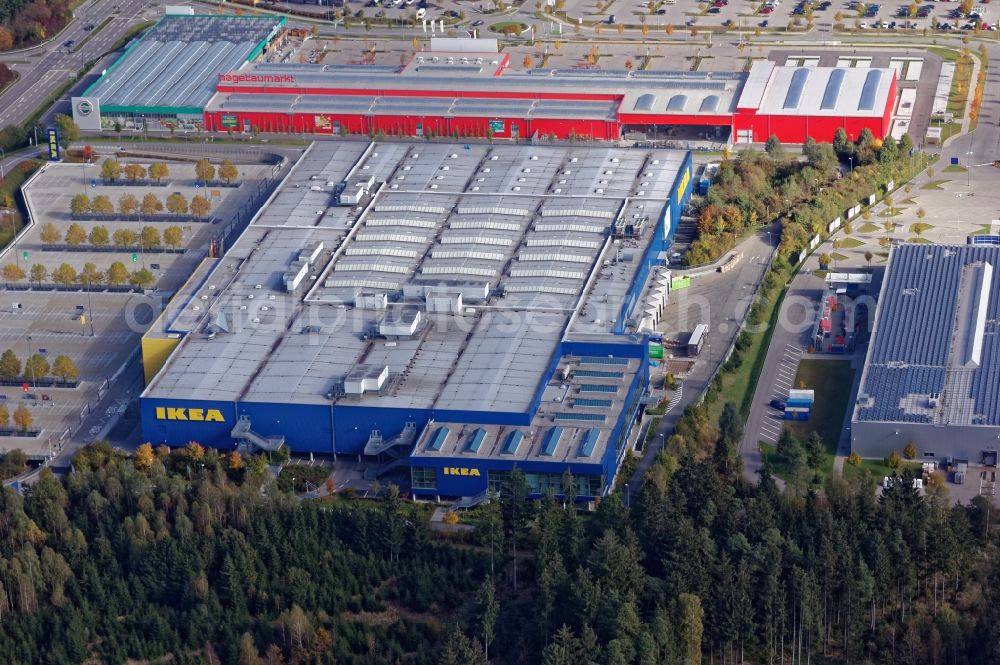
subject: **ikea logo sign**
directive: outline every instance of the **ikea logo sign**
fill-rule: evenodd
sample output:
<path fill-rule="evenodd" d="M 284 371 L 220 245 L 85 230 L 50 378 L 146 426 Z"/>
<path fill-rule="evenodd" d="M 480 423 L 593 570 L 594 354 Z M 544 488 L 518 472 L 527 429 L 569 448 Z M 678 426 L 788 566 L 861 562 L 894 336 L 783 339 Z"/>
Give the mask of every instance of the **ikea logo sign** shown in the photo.
<path fill-rule="evenodd" d="M 224 418 L 220 410 L 214 409 L 186 408 L 164 407 L 155 407 L 155 419 L 162 420 L 184 421 L 201 422 L 224 422 Z"/>
<path fill-rule="evenodd" d="M 676 199 L 678 204 L 681 203 L 689 185 L 691 177 L 691 168 L 686 168 L 676 191 Z"/>
<path fill-rule="evenodd" d="M 475 468 L 455 467 L 444 467 L 443 470 L 444 475 L 449 476 L 471 476 L 480 477 L 480 470 Z"/>

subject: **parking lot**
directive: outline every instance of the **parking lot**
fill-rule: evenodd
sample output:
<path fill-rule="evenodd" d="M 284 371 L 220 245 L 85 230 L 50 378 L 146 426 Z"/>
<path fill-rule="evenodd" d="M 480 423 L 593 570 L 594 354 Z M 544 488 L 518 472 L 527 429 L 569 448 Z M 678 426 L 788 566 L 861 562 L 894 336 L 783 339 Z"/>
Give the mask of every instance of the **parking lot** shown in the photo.
<path fill-rule="evenodd" d="M 86 419 L 89 429 L 84 438 L 95 439 L 126 407 L 133 395 L 127 389 L 99 407 L 108 413 L 93 413 L 117 375 L 137 351 L 140 337 L 162 305 L 196 268 L 224 224 L 194 221 L 179 222 L 126 219 L 112 213 L 107 220 L 74 219 L 69 208 L 71 198 L 84 192 L 91 198 L 104 194 L 114 202 L 127 193 L 139 198 L 154 192 L 161 200 L 177 191 L 189 200 L 200 191 L 213 199 L 211 215 L 226 222 L 252 190 L 257 178 L 271 174 L 270 165 L 238 165 L 246 186 L 206 188 L 196 185 L 193 163 L 170 163 L 166 186 L 138 185 L 103 185 L 96 181 L 99 165 L 48 164 L 24 190 L 33 223 L 0 258 L 0 266 L 18 266 L 26 275 L 0 291 L 0 354 L 9 348 L 21 362 L 38 353 L 51 365 L 60 354 L 71 358 L 79 374 L 78 387 L 57 387 L 39 377 L 25 374 L 27 390 L 20 384 L 0 387 L 0 401 L 11 415 L 22 404 L 28 407 L 33 419 L 31 430 L 40 430 L 38 437 L 0 437 L 0 451 L 20 448 L 33 457 L 56 453 Z M 138 236 L 144 227 L 153 226 L 161 236 L 159 247 L 115 247 L 113 241 L 101 247 L 90 244 L 92 230 L 102 225 L 111 239 L 116 231 L 129 230 Z M 108 271 L 115 261 L 125 266 L 126 274 L 148 269 L 153 281 L 142 292 L 130 291 L 127 286 L 107 288 Z M 163 252 L 164 230 L 174 224 L 182 230 L 176 250 Z M 83 228 L 84 242 L 67 246 L 65 234 L 73 223 Z M 54 288 L 55 276 L 68 265 L 75 277 Z M 50 224 L 59 233 L 43 241 L 43 228 Z M 36 265 L 44 268 L 44 278 L 31 272 Z M 88 270 L 96 280 L 91 284 L 82 275 Z"/>
<path fill-rule="evenodd" d="M 864 3 L 859 0 L 844 1 L 766 0 L 759 2 L 744 0 L 715 0 L 700 4 L 659 2 L 650 7 L 622 0 L 604 4 L 595 0 L 580 0 L 566 3 L 566 10 L 571 23 L 582 19 L 585 24 L 603 24 L 601 29 L 633 29 L 645 25 L 652 34 L 662 33 L 668 23 L 675 27 L 699 30 L 799 30 L 816 29 L 831 31 L 838 25 L 843 30 L 929 31 L 955 29 L 975 30 L 977 22 L 981 30 L 994 30 L 997 26 L 997 15 L 988 4 L 975 6 L 969 16 L 962 15 L 957 2 L 932 2 L 914 3 L 903 0 L 892 0 L 882 3 Z"/>
<path fill-rule="evenodd" d="M 780 436 L 784 421 L 782 410 L 778 409 L 776 405 L 783 405 L 783 401 L 788 398 L 789 390 L 795 388 L 794 380 L 803 351 L 799 345 L 786 343 L 781 351 L 781 356 L 775 371 L 770 393 L 767 398 L 768 408 L 763 417 L 760 426 L 759 440 L 775 444 Z"/>

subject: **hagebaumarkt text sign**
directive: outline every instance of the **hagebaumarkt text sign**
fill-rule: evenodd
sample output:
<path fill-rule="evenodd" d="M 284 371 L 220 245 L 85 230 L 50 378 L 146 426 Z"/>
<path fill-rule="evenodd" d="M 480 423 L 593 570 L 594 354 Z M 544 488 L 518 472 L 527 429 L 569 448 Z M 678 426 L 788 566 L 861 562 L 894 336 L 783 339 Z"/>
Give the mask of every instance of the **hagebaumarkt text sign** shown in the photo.
<path fill-rule="evenodd" d="M 236 115 L 224 114 L 221 117 L 221 127 L 238 127 L 238 119 Z"/>
<path fill-rule="evenodd" d="M 54 128 L 47 129 L 49 157 L 50 161 L 60 161 L 60 150 L 58 129 Z"/>

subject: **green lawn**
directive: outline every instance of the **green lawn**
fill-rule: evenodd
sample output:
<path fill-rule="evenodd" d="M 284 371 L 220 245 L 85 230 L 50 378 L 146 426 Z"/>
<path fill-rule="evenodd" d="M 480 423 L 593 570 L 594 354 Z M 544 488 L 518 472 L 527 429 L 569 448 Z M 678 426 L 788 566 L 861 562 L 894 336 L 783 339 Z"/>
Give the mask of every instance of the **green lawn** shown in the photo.
<path fill-rule="evenodd" d="M 856 238 L 851 237 L 847 237 L 840 240 L 838 245 L 842 248 L 856 248 L 864 245 L 864 242 Z"/>
<path fill-rule="evenodd" d="M 815 391 L 815 401 L 811 420 L 802 422 L 789 422 L 785 424 L 794 436 L 801 440 L 807 439 L 811 432 L 816 431 L 822 436 L 828 452 L 835 454 L 854 376 L 850 361 L 844 360 L 828 360 L 804 359 L 800 362 L 795 381 L 795 388 L 802 386 Z"/>
<path fill-rule="evenodd" d="M 830 253 L 830 258 L 836 261 L 841 261 L 846 260 L 850 257 L 844 255 L 837 252 Z"/>
<path fill-rule="evenodd" d="M 942 185 L 948 182 L 948 180 L 933 180 L 935 181 L 930 181 L 921 186 L 921 189 L 926 190 L 939 190 L 943 189 Z"/>
<path fill-rule="evenodd" d="M 946 123 L 939 120 L 931 120 L 928 126 L 941 128 L 941 143 L 943 144 L 947 139 L 956 134 L 961 133 L 962 126 L 960 121 Z"/>
<path fill-rule="evenodd" d="M 956 60 L 956 68 L 949 96 L 947 110 L 955 115 L 956 118 L 964 117 L 966 110 L 969 89 L 973 67 L 973 57 L 965 58 L 961 57 Z"/>
<path fill-rule="evenodd" d="M 908 238 L 907 242 L 918 244 L 932 244 L 932 242 L 926 238 L 920 237 L 915 237 Z"/>
<path fill-rule="evenodd" d="M 964 173 L 968 170 L 966 167 L 956 164 L 950 164 L 943 168 L 941 172 L 954 173 Z"/>
<path fill-rule="evenodd" d="M 32 160 L 23 163 L 8 171 L 4 180 L 0 186 L 0 206 L 4 199 L 16 200 L 16 194 L 26 179 L 43 163 L 39 160 Z M 24 223 L 20 211 L 14 204 L 11 208 L 15 211 L 13 217 L 13 227 L 8 225 L 0 229 L 0 249 L 4 248 L 13 238 L 16 230 L 20 230 Z"/>
<path fill-rule="evenodd" d="M 982 225 L 976 230 L 970 233 L 970 235 L 988 235 L 992 233 L 992 225 L 986 224 L 987 225 Z"/>
<path fill-rule="evenodd" d="M 858 232 L 863 233 L 874 233 L 879 232 L 883 229 L 869 222 L 865 222 L 858 230 Z"/>
<path fill-rule="evenodd" d="M 909 229 L 911 233 L 920 234 L 934 228 L 934 226 L 930 224 L 922 222 L 917 222 L 912 224 Z"/>
<path fill-rule="evenodd" d="M 858 466 L 845 462 L 843 476 L 846 478 L 860 477 L 866 471 L 870 473 L 875 480 L 879 483 L 887 476 L 891 476 L 893 472 L 900 473 L 905 468 L 909 467 L 916 470 L 920 470 L 920 463 L 912 462 L 904 462 L 899 469 L 894 470 L 890 467 L 881 459 L 862 459 Z"/>
<path fill-rule="evenodd" d="M 878 213 L 878 216 L 884 218 L 889 217 L 893 217 L 898 216 L 902 214 L 904 209 L 897 207 L 892 208 L 883 210 Z"/>
<path fill-rule="evenodd" d="M 511 33 L 519 35 L 530 28 L 527 24 L 517 21 L 504 21 L 493 24 L 488 27 L 490 31 L 504 34 Z"/>
<path fill-rule="evenodd" d="M 814 470 L 813 484 L 821 485 L 832 470 L 844 416 L 847 409 L 854 372 L 849 360 L 836 360 L 802 359 L 799 365 L 794 384 L 797 389 L 799 386 L 815 390 L 815 401 L 811 419 L 807 421 L 787 421 L 784 426 L 800 441 L 805 441 L 814 430 L 822 437 L 826 450 L 820 467 Z M 760 442 L 761 454 L 770 462 L 776 476 L 788 479 L 788 470 L 777 458 L 774 446 Z"/>

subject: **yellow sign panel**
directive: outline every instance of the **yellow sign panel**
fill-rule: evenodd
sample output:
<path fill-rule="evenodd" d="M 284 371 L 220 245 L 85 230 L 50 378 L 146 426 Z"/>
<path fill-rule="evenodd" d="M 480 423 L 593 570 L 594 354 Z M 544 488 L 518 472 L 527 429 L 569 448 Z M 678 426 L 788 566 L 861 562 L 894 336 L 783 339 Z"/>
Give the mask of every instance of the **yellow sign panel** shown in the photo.
<path fill-rule="evenodd" d="M 212 409 L 188 408 L 162 407 L 155 407 L 155 414 L 157 420 L 166 420 L 204 422 L 224 422 L 224 418 L 220 410 Z"/>
<path fill-rule="evenodd" d="M 676 197 L 677 203 L 681 203 L 688 187 L 691 177 L 691 172 L 690 168 L 685 169 L 676 193 Z"/>
<path fill-rule="evenodd" d="M 474 468 L 454 467 L 444 467 L 443 470 L 444 475 L 459 476 L 473 476 L 478 477 L 481 475 L 478 469 Z"/>
<path fill-rule="evenodd" d="M 60 148 L 58 130 L 51 128 L 47 131 L 49 155 L 50 161 L 60 161 Z"/>

